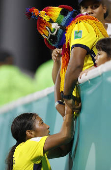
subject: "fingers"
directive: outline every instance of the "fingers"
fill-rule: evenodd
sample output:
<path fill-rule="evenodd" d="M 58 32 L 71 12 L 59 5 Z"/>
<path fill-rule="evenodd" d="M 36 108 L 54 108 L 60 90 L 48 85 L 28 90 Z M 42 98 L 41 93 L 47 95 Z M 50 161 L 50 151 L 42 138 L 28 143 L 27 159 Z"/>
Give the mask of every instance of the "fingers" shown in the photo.
<path fill-rule="evenodd" d="M 84 73 L 86 77 L 87 73 L 88 75 L 88 70 L 84 70 L 86 71 L 82 71 L 79 76 L 80 78 L 81 79 Z"/>
<path fill-rule="evenodd" d="M 93 66 L 81 72 L 79 76 L 80 78 L 80 80 L 84 73 L 86 77 L 88 73 L 88 72 L 93 69 L 95 69 L 95 66 Z"/>
<path fill-rule="evenodd" d="M 78 106 L 74 105 L 76 106 L 73 106 L 73 111 L 77 112 L 81 110 L 81 104 L 80 102 Z"/>
<path fill-rule="evenodd" d="M 62 49 L 57 49 L 57 48 L 53 50 L 52 54 L 52 58 L 54 62 L 59 61 L 60 61 L 60 59 L 62 56 Z"/>

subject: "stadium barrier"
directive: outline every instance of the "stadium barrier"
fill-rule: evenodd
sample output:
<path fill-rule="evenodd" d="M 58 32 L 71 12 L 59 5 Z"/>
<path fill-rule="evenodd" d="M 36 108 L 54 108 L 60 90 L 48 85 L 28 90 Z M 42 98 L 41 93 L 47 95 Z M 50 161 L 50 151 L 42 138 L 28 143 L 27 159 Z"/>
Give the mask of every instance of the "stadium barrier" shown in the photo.
<path fill-rule="evenodd" d="M 96 68 L 88 72 L 87 76 L 83 75 L 82 79 L 79 78 L 78 80 L 80 84 L 82 107 L 80 114 L 76 121 L 74 139 L 72 150 L 69 155 L 64 157 L 50 160 L 50 163 L 53 170 L 101 170 L 111 170 L 111 146 L 110 148 L 111 142 L 111 62 L 108 62 Z M 56 133 L 60 130 L 62 123 L 62 118 L 56 110 L 54 104 L 54 87 L 51 87 L 44 90 L 27 96 L 16 101 L 6 105 L 0 108 L 0 134 L 1 138 L 0 143 L 0 169 L 5 170 L 5 159 L 11 146 L 15 145 L 15 141 L 11 135 L 10 128 L 12 120 L 18 115 L 24 112 L 35 112 L 39 114 L 49 126 L 50 124 L 51 134 Z"/>

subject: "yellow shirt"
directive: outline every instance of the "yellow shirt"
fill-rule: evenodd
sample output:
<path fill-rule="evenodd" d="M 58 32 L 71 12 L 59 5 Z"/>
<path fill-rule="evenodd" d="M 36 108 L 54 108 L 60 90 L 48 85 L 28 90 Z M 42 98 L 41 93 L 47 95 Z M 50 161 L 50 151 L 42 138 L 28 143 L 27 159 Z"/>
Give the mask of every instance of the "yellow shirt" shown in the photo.
<path fill-rule="evenodd" d="M 84 63 L 83 70 L 87 69 L 94 65 L 95 58 L 94 60 L 94 58 L 97 53 L 96 44 L 99 39 L 104 38 L 104 37 L 101 32 L 100 32 L 98 28 L 95 29 L 98 29 L 99 36 L 97 36 L 95 32 L 93 27 L 88 23 L 86 21 L 85 25 L 83 22 L 80 22 L 78 27 L 78 24 L 75 25 L 71 34 L 70 47 L 70 51 L 75 47 L 79 47 L 83 48 L 87 50 L 87 54 L 85 58 Z M 92 57 L 91 55 L 90 53 L 92 53 Z M 79 26 L 79 31 L 78 29 Z"/>
<path fill-rule="evenodd" d="M 95 56 L 97 55 L 97 51 L 96 46 L 97 41 L 105 37 L 108 37 L 108 35 L 102 23 L 94 17 L 93 17 L 89 15 L 81 15 L 81 14 L 73 20 L 68 27 L 67 27 L 65 36 L 66 38 L 66 47 L 68 47 L 68 42 L 70 46 L 70 57 L 68 53 L 69 53 L 68 50 L 65 51 L 63 55 L 62 61 L 61 74 L 60 72 L 61 79 L 60 88 L 60 92 L 63 91 L 64 91 L 64 87 L 65 75 L 67 70 L 68 62 L 69 57 L 70 59 L 71 54 L 71 50 L 76 47 L 80 47 L 85 49 L 87 52 L 87 53 L 84 60 L 83 70 L 85 70 L 93 66 L 93 65 L 97 65 L 95 63 Z M 73 94 L 75 96 L 79 96 L 79 95 L 76 89 L 74 89 Z"/>
<path fill-rule="evenodd" d="M 46 140 L 48 136 L 44 136 L 46 137 L 38 137 L 27 140 L 27 141 L 20 144 L 16 147 L 13 157 L 13 170 L 37 170 L 39 168 L 40 168 L 39 170 L 51 170 L 50 164 L 49 162 L 46 154 L 43 154 L 43 149 L 45 141 Z"/>

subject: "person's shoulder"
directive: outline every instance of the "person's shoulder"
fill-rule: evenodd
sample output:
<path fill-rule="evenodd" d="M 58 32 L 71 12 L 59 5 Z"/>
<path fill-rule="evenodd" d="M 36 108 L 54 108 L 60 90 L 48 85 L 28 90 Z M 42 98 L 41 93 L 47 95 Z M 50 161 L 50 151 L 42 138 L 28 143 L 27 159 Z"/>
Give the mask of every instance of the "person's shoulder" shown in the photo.
<path fill-rule="evenodd" d="M 24 149 L 28 150 L 26 149 L 31 148 L 33 149 L 34 148 L 38 149 L 39 148 L 43 148 L 45 142 L 48 136 L 44 136 L 42 137 L 35 137 L 30 139 L 26 141 L 24 145 Z"/>
<path fill-rule="evenodd" d="M 45 136 L 41 137 L 35 137 L 28 140 L 25 142 L 34 142 L 32 141 L 37 142 L 38 142 L 46 140 L 48 136 Z"/>
<path fill-rule="evenodd" d="M 45 137 L 34 137 L 36 138 L 32 138 L 28 141 L 34 141 L 38 142 L 43 138 Z"/>
<path fill-rule="evenodd" d="M 72 34 L 73 32 L 80 35 L 81 31 L 85 36 L 90 36 L 88 35 L 93 36 L 96 34 L 95 29 L 96 25 L 95 27 L 93 20 L 92 22 L 91 19 L 87 20 L 84 19 L 82 20 L 81 16 L 79 21 L 77 20 L 76 24 L 73 24 L 72 22 L 72 26 L 73 30 L 72 28 Z"/>

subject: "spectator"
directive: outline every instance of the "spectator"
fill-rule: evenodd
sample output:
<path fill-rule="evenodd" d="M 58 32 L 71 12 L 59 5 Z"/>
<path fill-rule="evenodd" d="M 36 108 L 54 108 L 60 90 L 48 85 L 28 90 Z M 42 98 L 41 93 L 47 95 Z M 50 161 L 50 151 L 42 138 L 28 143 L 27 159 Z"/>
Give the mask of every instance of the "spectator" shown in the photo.
<path fill-rule="evenodd" d="M 96 47 L 98 51 L 96 58 L 95 56 L 97 66 L 99 66 L 105 63 L 106 62 L 111 60 L 111 38 L 105 38 L 100 40 L 99 40 L 96 45 Z"/>
<path fill-rule="evenodd" d="M 3 106 L 5 104 L 18 99 L 19 98 L 27 95 L 36 91 L 36 89 L 35 85 L 34 80 L 27 75 L 22 72 L 19 68 L 14 65 L 14 60 L 13 55 L 8 52 L 4 51 L 6 50 L 1 50 L 0 53 L 0 86 L 0 106 Z"/>
<path fill-rule="evenodd" d="M 106 29 L 109 36 L 111 36 L 111 25 L 108 21 L 108 23 L 104 23 L 106 22 L 105 19 L 107 19 L 108 15 L 108 14 L 110 10 L 106 10 L 108 9 L 107 5 L 108 7 L 109 3 L 105 1 L 102 2 L 101 0 L 78 0 L 80 11 L 82 13 L 86 12 L 90 15 L 94 16 L 100 20 L 103 24 L 105 28 Z M 52 71 L 52 79 L 55 81 L 53 81 L 55 84 L 56 77 L 61 64 L 60 63 L 59 59 L 61 59 L 59 58 L 63 56 L 60 56 L 61 52 L 61 50 L 59 54 L 58 52 L 60 51 L 57 49 L 56 49 L 54 50 L 53 50 L 52 54 L 52 58 L 55 62 L 53 64 L 54 69 Z M 97 8 L 93 7 L 96 5 L 98 5 L 98 3 L 102 5 L 101 12 L 98 11 Z M 90 8 L 91 6 L 91 10 Z M 105 10 L 105 14 L 104 12 Z"/>
<path fill-rule="evenodd" d="M 104 38 L 100 40 L 99 40 L 96 45 L 96 47 L 98 51 L 98 52 L 95 58 L 96 59 L 95 63 L 96 61 L 97 66 L 99 66 L 111 60 L 111 38 Z M 88 69 L 86 69 L 86 70 L 81 72 L 79 78 L 81 78 L 83 74 L 87 75 L 87 73 L 91 70 L 96 68 L 97 67 L 92 67 Z"/>
<path fill-rule="evenodd" d="M 55 93 L 56 107 L 59 112 L 60 112 L 59 108 L 60 110 L 61 105 L 59 102 L 63 98 L 67 104 L 72 108 L 73 106 L 75 110 L 75 105 L 73 100 L 72 99 L 72 92 L 76 84 L 77 80 L 78 77 L 82 69 L 86 69 L 93 66 L 95 64 L 95 60 L 94 58 L 97 52 L 97 50 L 95 47 L 96 42 L 100 39 L 105 37 L 109 37 L 102 23 L 94 17 L 87 14 L 87 15 L 82 14 L 78 15 L 77 11 L 74 10 L 70 7 L 62 6 L 58 6 L 60 7 L 47 7 L 42 11 L 38 11 L 38 10 L 34 8 L 28 9 L 27 15 L 29 18 L 34 16 L 37 18 L 38 14 L 39 16 L 37 22 L 37 28 L 41 35 L 45 38 L 45 42 L 47 46 L 53 48 L 53 47 L 60 48 L 62 47 L 62 63 L 60 75 L 61 77 L 58 76 L 58 78 L 55 85 Z M 97 1 L 96 2 L 96 6 L 95 13 L 99 18 L 100 16 L 100 11 L 104 20 L 104 14 L 107 12 L 106 7 Z M 64 91 L 63 92 L 65 93 L 62 93 L 62 98 L 60 96 L 60 92 Z M 62 116 L 64 113 L 64 109 L 61 114 Z M 54 23 L 57 21 L 59 23 Z M 58 18 L 59 15 L 59 20 Z M 61 84 L 60 82 L 61 79 Z"/>
<path fill-rule="evenodd" d="M 107 31 L 107 32 L 109 35 L 110 37 L 111 35 L 111 25 L 110 23 L 106 23 L 105 19 L 108 17 L 108 14 L 110 10 L 108 10 L 108 5 L 106 4 L 107 3 L 101 0 L 95 0 L 97 1 L 93 0 L 78 0 L 80 7 L 81 14 L 82 13 L 87 12 L 88 14 L 96 17 L 102 22 L 104 26 Z M 99 14 L 97 10 L 97 5 L 101 5 L 102 8 L 99 10 L 101 10 Z"/>
<path fill-rule="evenodd" d="M 93 57 L 96 56 L 97 52 L 95 45 L 98 40 L 102 38 L 104 38 L 104 36 L 100 36 L 100 38 L 96 38 L 98 37 L 94 35 L 92 29 L 90 29 L 90 31 L 85 34 L 84 33 L 85 30 L 83 30 L 82 22 L 80 22 L 79 25 L 77 28 L 77 24 L 75 27 L 72 31 L 70 43 L 70 49 L 71 49 L 70 53 L 71 55 L 67 69 L 65 77 L 65 81 L 64 85 L 62 84 L 65 87 L 60 91 L 63 91 L 63 98 L 68 105 L 72 108 L 75 107 L 75 103 L 73 99 L 72 98 L 72 92 L 76 84 L 77 80 L 78 77 L 81 71 L 91 67 L 94 65 L 95 65 L 95 60 Z M 84 8 L 81 5 L 81 3 L 83 2 L 79 1 L 81 8 L 81 12 L 86 12 L 93 17 L 97 17 L 100 21 L 101 20 L 104 26 L 105 22 L 104 17 L 107 11 L 105 4 L 104 6 L 101 2 L 90 0 L 92 1 L 85 1 Z M 61 98 L 59 92 L 59 85 L 60 78 L 58 74 L 58 79 L 56 82 L 56 88 L 55 88 L 57 92 L 55 96 L 57 101 L 61 100 Z M 81 33 L 81 36 L 77 38 L 72 35 L 76 34 L 78 31 L 78 27 Z M 55 106 L 59 112 L 61 112 L 61 107 L 64 107 L 59 104 Z M 92 49 L 94 55 L 91 59 L 92 54 L 91 53 Z M 84 9 L 89 9 L 89 11 L 85 11 Z M 87 26 L 88 29 L 89 25 L 89 23 Z M 93 22 L 92 25 L 93 27 Z M 63 114 L 64 110 L 62 113 Z M 100 29 L 101 31 L 101 28 Z M 83 34 L 85 35 L 82 35 Z"/>

